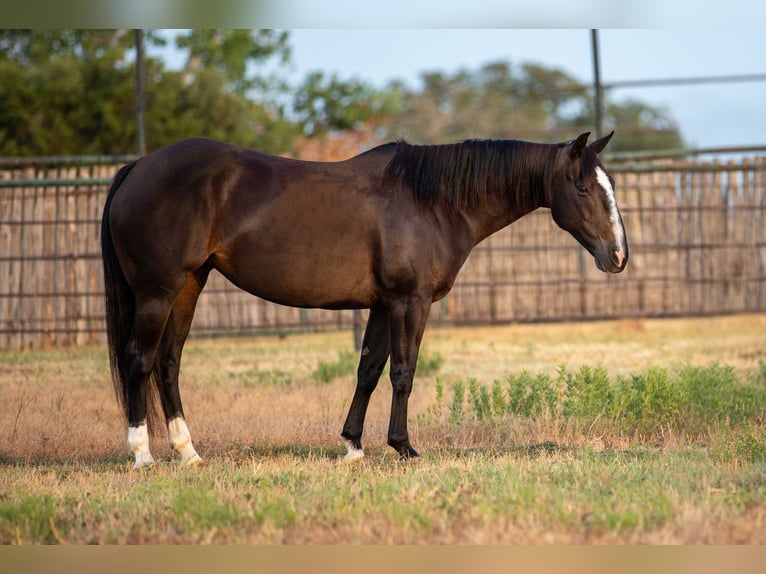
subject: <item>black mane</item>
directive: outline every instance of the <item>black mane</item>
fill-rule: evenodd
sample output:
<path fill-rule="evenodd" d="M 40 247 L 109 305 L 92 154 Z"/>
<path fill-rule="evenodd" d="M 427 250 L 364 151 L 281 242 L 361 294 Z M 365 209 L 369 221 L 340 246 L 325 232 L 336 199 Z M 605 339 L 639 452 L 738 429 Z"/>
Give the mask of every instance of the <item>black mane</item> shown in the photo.
<path fill-rule="evenodd" d="M 420 207 L 431 207 L 442 197 L 451 209 L 468 208 L 483 204 L 491 194 L 510 194 L 521 207 L 538 203 L 536 198 L 547 189 L 547 183 L 557 150 L 561 144 L 541 144 L 515 140 L 481 140 L 473 139 L 454 144 L 436 145 L 412 145 L 402 140 L 396 142 L 395 154 L 385 170 L 385 180 L 391 183 L 398 183 L 410 189 Z"/>

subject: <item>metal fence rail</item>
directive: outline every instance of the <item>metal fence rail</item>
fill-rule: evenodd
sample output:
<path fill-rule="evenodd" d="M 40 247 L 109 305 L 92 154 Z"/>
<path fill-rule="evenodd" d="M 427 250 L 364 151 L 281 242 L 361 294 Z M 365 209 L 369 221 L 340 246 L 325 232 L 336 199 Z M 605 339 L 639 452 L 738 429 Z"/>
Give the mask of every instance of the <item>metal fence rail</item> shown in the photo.
<path fill-rule="evenodd" d="M 632 261 L 621 275 L 605 275 L 597 271 L 589 255 L 553 223 L 547 210 L 539 210 L 486 240 L 472 252 L 450 295 L 432 307 L 431 322 L 456 324 L 493 323 L 760 312 L 766 310 L 766 155 L 755 153 L 764 148 L 712 151 L 740 155 L 735 160 L 694 159 L 696 154 L 685 152 L 674 157 L 633 154 L 608 160 L 628 234 Z M 0 158 L 0 349 L 37 348 L 48 346 L 104 342 L 102 278 L 99 238 L 101 213 L 108 187 L 117 168 L 132 156 L 86 158 Z M 235 333 L 352 327 L 354 312 L 286 308 L 269 303 L 242 292 L 214 272 L 199 302 L 193 328 L 195 334 Z"/>

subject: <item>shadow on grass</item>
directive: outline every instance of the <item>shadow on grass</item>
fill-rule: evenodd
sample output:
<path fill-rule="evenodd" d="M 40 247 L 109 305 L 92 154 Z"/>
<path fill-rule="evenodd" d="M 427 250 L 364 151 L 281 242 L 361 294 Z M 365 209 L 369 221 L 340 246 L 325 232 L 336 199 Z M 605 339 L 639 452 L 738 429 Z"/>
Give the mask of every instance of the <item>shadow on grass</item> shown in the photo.
<path fill-rule="evenodd" d="M 419 451 L 421 456 L 411 460 L 445 457 L 454 458 L 511 456 L 530 457 L 565 452 L 576 452 L 578 448 L 558 444 L 551 441 L 546 441 L 538 444 L 522 445 L 467 447 L 430 447 L 422 446 Z M 287 456 L 302 460 L 317 459 L 335 460 L 344 457 L 346 452 L 344 447 L 319 447 L 312 445 L 299 444 L 273 445 L 238 445 L 224 451 L 217 452 L 214 456 L 224 458 L 228 456 L 236 458 L 244 457 L 261 458 L 270 458 Z M 399 458 L 394 450 L 386 446 L 365 447 L 366 459 L 385 458 Z"/>
<path fill-rule="evenodd" d="M 127 456 L 114 454 L 102 455 L 91 457 L 62 457 L 46 455 L 39 455 L 22 457 L 16 456 L 9 456 L 0 452 L 0 467 L 28 467 L 32 468 L 43 467 L 52 468 L 57 467 L 74 469 L 77 468 L 87 467 L 92 470 L 115 470 L 116 468 L 125 467 L 129 461 Z"/>

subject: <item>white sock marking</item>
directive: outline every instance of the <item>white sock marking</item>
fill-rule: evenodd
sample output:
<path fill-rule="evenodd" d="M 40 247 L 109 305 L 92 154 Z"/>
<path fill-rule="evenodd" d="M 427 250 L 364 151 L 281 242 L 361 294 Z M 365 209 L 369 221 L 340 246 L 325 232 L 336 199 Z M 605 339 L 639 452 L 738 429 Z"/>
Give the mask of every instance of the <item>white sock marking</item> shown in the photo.
<path fill-rule="evenodd" d="M 138 427 L 128 426 L 127 447 L 129 454 L 133 455 L 135 459 L 133 468 L 137 469 L 149 466 L 155 463 L 149 449 L 149 442 L 148 431 L 146 422 L 142 422 Z"/>
<path fill-rule="evenodd" d="M 344 442 L 347 449 L 347 453 L 343 459 L 349 462 L 355 462 L 360 460 L 364 458 L 365 454 L 361 448 L 356 448 L 350 440 L 344 439 Z"/>
<path fill-rule="evenodd" d="M 178 416 L 168 422 L 168 441 L 170 445 L 176 452 L 180 454 L 182 459 L 181 466 L 196 464 L 203 461 L 192 445 L 190 433 L 183 417 Z"/>
<path fill-rule="evenodd" d="M 610 211 L 610 223 L 611 223 L 616 245 L 618 246 L 617 256 L 619 260 L 619 264 L 622 264 L 625 252 L 625 239 L 622 225 L 621 224 L 614 191 L 607 175 L 601 167 L 596 167 L 596 173 L 597 181 L 605 191 L 609 205 Z"/>

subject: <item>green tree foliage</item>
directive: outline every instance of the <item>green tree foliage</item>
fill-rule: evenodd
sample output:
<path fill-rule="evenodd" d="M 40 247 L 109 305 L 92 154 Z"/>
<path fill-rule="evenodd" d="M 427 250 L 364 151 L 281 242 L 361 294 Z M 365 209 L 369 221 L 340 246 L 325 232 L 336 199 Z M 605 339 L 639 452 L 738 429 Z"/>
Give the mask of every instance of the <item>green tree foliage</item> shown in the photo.
<path fill-rule="evenodd" d="M 263 72 L 269 62 L 283 64 L 289 60 L 288 33 L 269 30 L 191 30 L 176 36 L 176 46 L 185 52 L 185 65 L 181 71 L 167 70 L 162 60 L 145 56 L 145 110 L 146 142 L 148 151 L 187 137 L 206 136 L 276 153 L 289 151 L 297 135 L 321 135 L 329 131 L 341 131 L 383 116 L 391 111 L 395 100 L 389 93 L 372 89 L 362 81 L 312 74 L 296 89 L 276 74 Z M 135 149 L 135 33 L 127 30 L 0 30 L 0 155 L 47 155 L 132 153 Z M 159 33 L 147 32 L 147 42 L 157 45 L 165 42 Z"/>
<path fill-rule="evenodd" d="M 134 33 L 126 30 L 95 30 L 21 31 L 7 30 L 0 33 L 0 153 L 6 155 L 91 154 L 130 153 L 135 150 L 135 100 Z M 246 97 L 246 92 L 256 87 L 257 79 L 251 68 L 260 60 L 274 56 L 287 57 L 286 35 L 263 31 L 226 31 L 190 31 L 178 39 L 179 45 L 188 51 L 187 66 L 181 72 L 167 70 L 161 60 L 145 57 L 145 116 L 147 148 L 151 150 L 186 137 L 199 136 L 213 137 L 278 152 L 288 149 L 296 128 L 279 110 Z M 164 41 L 157 33 L 148 33 L 148 42 L 158 44 Z"/>
<path fill-rule="evenodd" d="M 215 69 L 226 79 L 227 87 L 239 95 L 245 95 L 262 84 L 262 76 L 255 73 L 253 64 L 276 56 L 283 65 L 289 60 L 288 32 L 267 30 L 222 30 L 204 29 L 192 30 L 176 38 L 176 44 L 179 48 L 186 49 L 188 53 L 185 71 L 187 76 L 196 74 L 203 70 Z"/>
<path fill-rule="evenodd" d="M 343 80 L 334 74 L 328 76 L 322 72 L 311 72 L 295 92 L 293 103 L 294 116 L 304 135 L 320 135 L 329 131 L 343 131 L 352 129 L 372 118 L 387 118 L 401 111 L 397 91 L 378 91 L 359 79 Z"/>
<path fill-rule="evenodd" d="M 84 153 L 103 153 L 109 150 L 128 151 L 135 137 L 133 125 L 123 120 L 131 117 L 135 107 L 133 93 L 134 74 L 125 60 L 126 51 L 133 42 L 132 35 L 124 31 L 70 30 L 61 31 L 3 30 L 0 34 L 0 153 L 7 155 L 30 155 Z"/>
<path fill-rule="evenodd" d="M 474 137 L 485 138 L 513 138 L 546 141 L 561 141 L 580 131 L 593 130 L 593 113 L 589 87 L 577 81 L 562 70 L 527 63 L 516 66 L 506 61 L 489 62 L 476 70 L 462 69 L 454 73 L 430 72 L 421 75 L 422 87 L 414 89 L 395 83 L 390 87 L 400 92 L 404 111 L 389 124 L 388 138 L 404 137 L 418 142 L 441 143 Z M 679 147 L 682 142 L 677 126 L 665 112 L 636 101 L 608 102 L 605 111 L 605 128 L 619 130 L 620 135 L 609 150 Z"/>
<path fill-rule="evenodd" d="M 620 142 L 611 151 L 624 151 L 661 149 L 673 149 L 682 148 L 684 144 L 677 124 L 666 111 L 648 105 L 636 100 L 629 99 L 619 104 L 608 102 L 605 111 L 605 120 L 610 126 L 620 126 Z"/>

